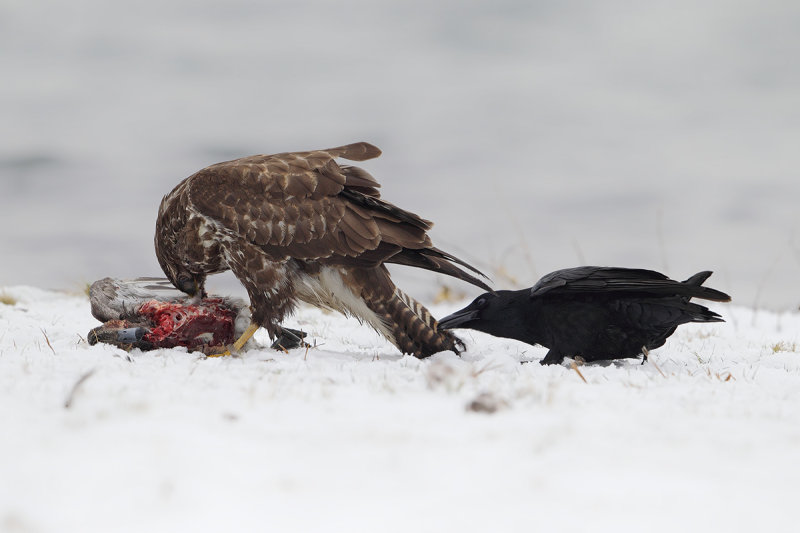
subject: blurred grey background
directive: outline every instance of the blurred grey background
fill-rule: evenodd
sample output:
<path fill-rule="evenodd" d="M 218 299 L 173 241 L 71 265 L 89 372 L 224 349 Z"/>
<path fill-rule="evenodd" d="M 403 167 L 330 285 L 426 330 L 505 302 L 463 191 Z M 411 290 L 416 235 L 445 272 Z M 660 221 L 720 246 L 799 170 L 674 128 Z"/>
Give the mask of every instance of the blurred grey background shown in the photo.
<path fill-rule="evenodd" d="M 0 12 L 0 285 L 28 284 L 48 288 L 73 288 L 107 275 L 122 277 L 161 274 L 151 244 L 159 199 L 184 177 L 211 163 L 250 154 L 322 148 L 365 139 L 381 147 L 385 155 L 362 165 L 383 184 L 384 198 L 435 221 L 434 243 L 485 269 L 499 287 L 530 284 L 550 270 L 586 263 L 654 268 L 681 279 L 705 268 L 716 271 L 710 285 L 731 293 L 739 304 L 777 309 L 796 308 L 800 301 L 800 60 L 800 3 L 791 0 L 638 2 L 361 0 L 272 2 L 258 1 L 139 0 L 135 2 L 2 0 Z M 397 266 L 397 280 L 419 298 L 430 299 L 444 280 Z M 234 279 L 211 281 L 211 289 L 237 291 Z M 447 281 L 454 289 L 473 295 L 471 287 Z"/>

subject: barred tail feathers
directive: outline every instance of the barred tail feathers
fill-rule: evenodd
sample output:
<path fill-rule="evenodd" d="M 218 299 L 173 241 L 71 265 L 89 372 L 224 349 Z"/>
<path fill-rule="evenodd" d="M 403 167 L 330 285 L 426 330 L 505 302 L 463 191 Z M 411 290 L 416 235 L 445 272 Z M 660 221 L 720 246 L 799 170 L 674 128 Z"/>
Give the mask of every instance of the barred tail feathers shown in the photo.
<path fill-rule="evenodd" d="M 328 266 L 313 274 L 302 274 L 295 282 L 295 288 L 298 298 L 313 305 L 337 311 L 365 322 L 392 343 L 402 352 L 423 358 L 439 352 L 449 350 L 458 353 L 464 348 L 463 343 L 449 331 L 439 329 L 436 321 L 425 307 L 394 285 L 385 266 L 373 268 L 344 268 Z"/>
<path fill-rule="evenodd" d="M 391 331 L 394 338 L 393 342 L 402 352 L 423 358 L 442 351 L 451 351 L 458 353 L 463 347 L 461 341 L 450 332 L 438 329 L 438 323 L 424 306 L 395 286 L 391 298 L 384 298 L 379 301 L 367 301 L 367 305 L 383 318 L 384 322 Z"/>
<path fill-rule="evenodd" d="M 373 320 L 367 320 L 371 325 L 376 319 L 381 323 L 375 329 L 389 340 L 402 352 L 423 358 L 442 351 L 453 351 L 458 354 L 463 347 L 462 342 L 449 331 L 439 330 L 437 321 L 424 306 L 394 285 L 385 266 L 370 269 L 355 269 L 348 272 L 348 279 L 357 287 L 356 292 L 373 314 Z"/>

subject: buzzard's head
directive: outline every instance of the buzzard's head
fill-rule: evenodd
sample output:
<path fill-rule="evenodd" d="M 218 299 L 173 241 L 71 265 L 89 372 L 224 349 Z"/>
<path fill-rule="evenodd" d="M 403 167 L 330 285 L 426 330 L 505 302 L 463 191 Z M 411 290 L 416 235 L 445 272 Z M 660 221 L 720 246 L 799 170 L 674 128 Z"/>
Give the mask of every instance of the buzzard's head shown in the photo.
<path fill-rule="evenodd" d="M 172 284 L 179 290 L 191 296 L 196 296 L 205 297 L 205 292 L 204 285 L 206 277 L 204 273 L 191 272 L 188 267 L 178 258 L 174 247 L 170 247 L 170 243 L 163 243 L 158 234 L 155 239 L 156 243 L 156 254 L 160 265 L 163 271 Z"/>
<path fill-rule="evenodd" d="M 184 269 L 180 269 L 170 268 L 166 268 L 162 267 L 170 280 L 175 287 L 190 296 L 204 298 L 207 296 L 204 286 L 206 275 L 191 273 Z"/>
<path fill-rule="evenodd" d="M 185 221 L 167 212 L 169 194 L 162 202 L 157 221 L 154 241 L 156 256 L 163 271 L 172 284 L 181 291 L 191 296 L 206 297 L 204 286 L 206 274 L 190 267 L 190 262 L 187 255 L 187 246 L 186 237 L 182 231 Z"/>

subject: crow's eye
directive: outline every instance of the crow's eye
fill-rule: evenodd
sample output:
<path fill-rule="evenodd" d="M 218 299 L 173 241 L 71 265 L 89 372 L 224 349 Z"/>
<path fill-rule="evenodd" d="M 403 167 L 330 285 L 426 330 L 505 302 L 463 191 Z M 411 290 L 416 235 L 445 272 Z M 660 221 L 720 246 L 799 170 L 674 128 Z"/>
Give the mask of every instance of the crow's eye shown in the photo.
<path fill-rule="evenodd" d="M 488 301 L 486 298 L 480 297 L 475 303 L 476 307 L 480 309 L 484 308 L 487 305 Z"/>

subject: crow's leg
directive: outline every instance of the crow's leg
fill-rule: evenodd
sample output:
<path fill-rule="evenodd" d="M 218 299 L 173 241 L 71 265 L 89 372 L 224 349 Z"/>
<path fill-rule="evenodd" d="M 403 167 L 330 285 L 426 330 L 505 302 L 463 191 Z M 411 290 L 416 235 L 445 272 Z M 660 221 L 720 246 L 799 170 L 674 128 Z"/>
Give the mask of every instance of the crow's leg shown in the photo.
<path fill-rule="evenodd" d="M 649 351 L 646 346 L 642 346 L 642 352 L 643 356 L 642 361 L 642 365 L 648 360 L 649 356 Z"/>
<path fill-rule="evenodd" d="M 550 349 L 544 358 L 540 362 L 541 365 L 561 364 L 565 356 L 558 351 L 554 349 Z"/>
<path fill-rule="evenodd" d="M 303 340 L 307 335 L 307 333 L 302 331 L 283 327 L 280 327 L 276 339 L 271 346 L 272 349 L 281 350 L 286 350 L 301 347 L 308 347 L 311 346 Z"/>

